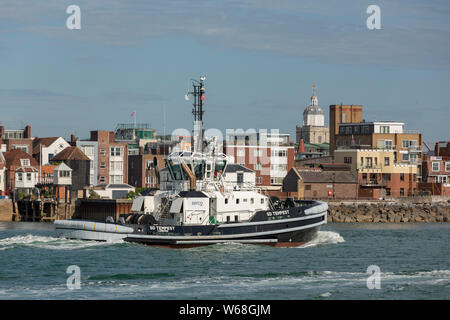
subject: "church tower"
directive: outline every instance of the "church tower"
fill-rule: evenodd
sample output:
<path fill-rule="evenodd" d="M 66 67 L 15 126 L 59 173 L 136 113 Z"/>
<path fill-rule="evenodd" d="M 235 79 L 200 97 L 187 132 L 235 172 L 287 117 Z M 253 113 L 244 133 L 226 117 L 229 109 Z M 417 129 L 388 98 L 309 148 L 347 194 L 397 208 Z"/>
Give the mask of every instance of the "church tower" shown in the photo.
<path fill-rule="evenodd" d="M 325 117 L 324 113 L 322 109 L 318 104 L 318 98 L 315 93 L 316 87 L 317 86 L 313 85 L 313 94 L 311 97 L 311 101 L 310 105 L 306 108 L 305 109 L 303 113 L 303 126 L 319 126 L 323 127 L 324 125 L 324 117 Z"/>
<path fill-rule="evenodd" d="M 328 127 L 325 127 L 325 116 L 324 112 L 318 103 L 318 98 L 316 94 L 316 86 L 314 83 L 313 88 L 313 94 L 310 99 L 310 104 L 304 109 L 303 113 L 303 117 L 301 125 L 296 125 L 296 141 L 298 142 L 302 139 L 307 143 L 314 144 L 318 144 L 329 143 L 329 131 Z"/>

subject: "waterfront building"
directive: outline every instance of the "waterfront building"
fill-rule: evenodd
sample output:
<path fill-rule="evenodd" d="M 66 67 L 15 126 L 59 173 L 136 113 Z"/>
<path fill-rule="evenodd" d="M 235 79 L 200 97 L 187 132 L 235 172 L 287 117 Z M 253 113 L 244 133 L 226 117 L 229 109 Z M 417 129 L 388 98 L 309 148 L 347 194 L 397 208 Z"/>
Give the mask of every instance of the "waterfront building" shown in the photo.
<path fill-rule="evenodd" d="M 71 145 L 62 137 L 44 137 L 42 138 L 35 138 L 33 141 L 33 149 L 32 153 L 34 157 L 40 165 L 44 165 L 48 164 L 52 157 Z"/>
<path fill-rule="evenodd" d="M 51 163 L 57 165 L 61 165 L 63 162 L 70 170 L 70 179 L 71 177 L 70 189 L 72 193 L 71 198 L 75 198 L 82 197 L 82 190 L 86 187 L 90 186 L 90 166 L 91 160 L 76 146 L 69 146 L 56 155 L 51 159 Z M 55 180 L 54 184 L 62 184 L 58 182 L 64 181 L 65 177 L 67 181 L 68 175 L 58 176 L 54 175 Z M 58 170 L 68 169 L 64 167 L 60 168 L 55 168 L 55 171 Z"/>
<path fill-rule="evenodd" d="M 416 163 L 397 162 L 395 158 L 395 151 L 391 149 L 383 149 L 343 149 L 335 150 L 334 155 L 334 161 L 337 163 L 344 163 L 349 165 L 352 173 L 356 174 L 358 178 L 359 188 L 359 198 L 378 199 L 388 197 L 400 197 L 416 195 L 418 191 L 417 181 L 418 167 Z"/>
<path fill-rule="evenodd" d="M 88 157 L 90 161 L 89 166 L 89 186 L 93 186 L 97 184 L 98 178 L 98 154 L 99 156 L 98 147 L 98 142 L 96 141 L 76 140 L 72 134 L 71 145 L 73 146 L 77 146 L 81 151 L 84 154 Z"/>
<path fill-rule="evenodd" d="M 18 189 L 22 193 L 30 194 L 37 183 L 39 178 L 38 174 L 39 172 L 39 166 L 36 160 L 28 153 L 23 149 L 19 148 L 3 153 L 6 168 L 5 179 L 5 188 L 9 193 L 13 190 Z"/>
<path fill-rule="evenodd" d="M 417 174 L 419 180 L 421 175 L 422 151 L 422 134 L 417 131 L 405 130 L 403 122 L 385 121 L 381 121 L 367 122 L 362 119 L 362 106 L 356 106 L 330 105 L 330 154 L 334 155 L 335 150 L 343 150 L 352 148 L 367 149 L 393 150 L 394 159 L 394 163 L 411 164 L 419 166 Z"/>
<path fill-rule="evenodd" d="M 435 195 L 450 196 L 450 142 L 448 141 L 435 142 L 434 155 L 426 155 L 423 157 L 422 168 L 422 180 L 420 184 L 420 190 L 424 193 Z"/>
<path fill-rule="evenodd" d="M 294 167 L 290 169 L 283 181 L 283 189 L 287 197 L 292 197 L 298 199 L 321 199 L 328 200 L 337 199 L 341 200 L 348 199 L 357 199 L 358 195 L 358 179 L 356 175 L 350 171 L 348 167 L 332 168 L 316 168 Z"/>
<path fill-rule="evenodd" d="M 91 176 L 93 170 L 95 173 L 94 178 L 91 185 L 104 184 L 120 184 L 128 182 L 128 143 L 124 142 L 116 142 L 114 132 L 110 131 L 97 130 L 90 132 L 90 139 L 87 141 L 76 141 L 76 145 L 80 145 L 85 151 L 88 149 L 88 154 L 95 152 L 94 156 L 90 156 L 94 159 L 94 169 L 89 171 Z M 95 144 L 89 143 L 87 142 L 95 142 Z M 96 160 L 97 164 L 95 167 L 95 161 Z"/>
<path fill-rule="evenodd" d="M 10 129 L 8 130 L 3 127 L 5 126 L 0 126 L 0 151 L 7 152 L 16 149 L 21 149 L 27 153 L 32 154 L 33 146 L 33 139 L 31 136 L 31 126 L 27 125 L 24 129 Z"/>
<path fill-rule="evenodd" d="M 128 160 L 128 178 L 129 184 L 135 187 L 144 188 L 152 188 L 159 189 L 159 172 L 165 167 L 164 162 L 164 157 L 167 155 L 163 153 L 153 153 L 143 153 L 135 155 L 129 155 Z"/>
<path fill-rule="evenodd" d="M 233 162 L 254 171 L 256 175 L 256 185 L 264 190 L 274 195 L 281 191 L 284 177 L 294 164 L 294 145 L 289 142 L 289 134 L 271 133 L 264 132 L 258 133 L 248 133 L 233 133 L 227 134 L 224 144 L 224 153 L 232 158 Z"/>
<path fill-rule="evenodd" d="M 318 98 L 315 93 L 315 85 L 313 85 L 313 94 L 311 97 L 310 104 L 304 109 L 302 121 L 301 125 L 296 125 L 296 144 L 302 139 L 304 142 L 314 144 L 320 144 L 329 143 L 329 128 L 325 126 L 325 115 L 323 110 L 318 104 Z"/>

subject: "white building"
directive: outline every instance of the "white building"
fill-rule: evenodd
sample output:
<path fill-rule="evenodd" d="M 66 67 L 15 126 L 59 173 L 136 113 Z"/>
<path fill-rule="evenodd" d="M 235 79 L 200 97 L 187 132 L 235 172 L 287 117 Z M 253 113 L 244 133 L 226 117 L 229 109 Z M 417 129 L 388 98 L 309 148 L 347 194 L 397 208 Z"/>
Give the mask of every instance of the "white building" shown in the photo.
<path fill-rule="evenodd" d="M 93 186 L 96 184 L 98 163 L 98 142 L 96 141 L 83 141 L 77 140 L 76 142 L 76 146 L 91 160 L 90 165 L 90 178 L 89 176 L 90 185 Z"/>
<path fill-rule="evenodd" d="M 72 169 L 69 167 L 63 162 L 62 161 L 54 170 L 54 184 L 59 185 L 72 185 Z"/>
<path fill-rule="evenodd" d="M 50 159 L 57 154 L 66 148 L 70 146 L 70 145 L 64 138 L 60 137 L 47 137 L 43 138 L 37 138 L 33 140 L 33 155 L 37 155 L 38 162 L 41 165 L 45 165 L 49 164 Z"/>

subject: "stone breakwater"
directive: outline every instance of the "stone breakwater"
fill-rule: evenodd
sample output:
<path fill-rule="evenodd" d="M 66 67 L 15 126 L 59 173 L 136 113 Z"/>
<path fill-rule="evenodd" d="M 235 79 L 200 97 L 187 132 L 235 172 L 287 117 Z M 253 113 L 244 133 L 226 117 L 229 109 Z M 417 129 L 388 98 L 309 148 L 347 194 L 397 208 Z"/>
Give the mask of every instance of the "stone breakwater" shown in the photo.
<path fill-rule="evenodd" d="M 379 203 L 328 203 L 329 208 L 327 218 L 328 222 L 343 222 L 347 223 L 360 222 L 392 223 L 407 222 L 450 222 L 450 202 L 430 203 L 422 203 L 418 204 L 408 203 L 397 203 L 381 202 Z"/>

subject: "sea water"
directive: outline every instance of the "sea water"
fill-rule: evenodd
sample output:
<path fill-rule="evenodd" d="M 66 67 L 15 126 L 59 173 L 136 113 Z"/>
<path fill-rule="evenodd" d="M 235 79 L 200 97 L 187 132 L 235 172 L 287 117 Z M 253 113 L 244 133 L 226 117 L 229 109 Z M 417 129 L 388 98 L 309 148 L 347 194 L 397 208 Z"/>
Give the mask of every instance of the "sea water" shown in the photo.
<path fill-rule="evenodd" d="M 276 248 L 268 246 L 230 243 L 187 249 L 171 249 L 128 243 L 121 241 L 110 243 L 63 239 L 57 238 L 52 223 L 0 223 L 0 299 L 283 299 L 450 299 L 450 223 L 352 224 L 331 223 L 324 226 L 312 242 L 296 248 Z M 73 288 L 73 274 L 69 265 L 79 269 L 79 289 Z M 374 267 L 380 273 L 371 273 Z"/>

